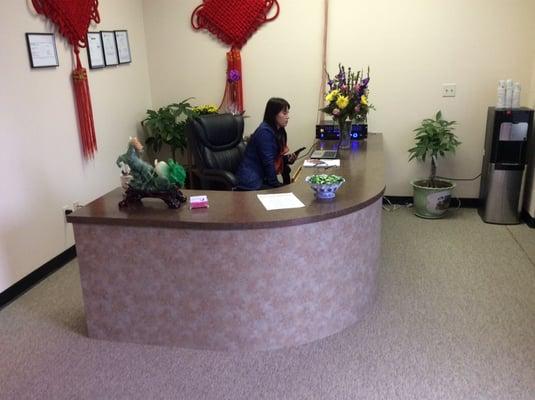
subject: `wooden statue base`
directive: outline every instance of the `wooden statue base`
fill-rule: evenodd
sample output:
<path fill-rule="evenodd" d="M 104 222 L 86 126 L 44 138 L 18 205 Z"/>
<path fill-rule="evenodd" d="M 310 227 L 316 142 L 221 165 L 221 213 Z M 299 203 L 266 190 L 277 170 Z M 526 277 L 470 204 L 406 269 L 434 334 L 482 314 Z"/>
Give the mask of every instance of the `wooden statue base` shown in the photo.
<path fill-rule="evenodd" d="M 138 205 L 141 204 L 141 199 L 146 198 L 158 198 L 162 200 L 167 204 L 169 208 L 178 209 L 182 203 L 186 202 L 186 198 L 183 194 L 179 189 L 178 186 L 174 186 L 171 190 L 167 191 L 160 191 L 156 192 L 146 191 L 134 189 L 130 187 L 126 190 L 124 199 L 119 203 L 119 208 L 127 207 L 130 205 L 134 204 Z"/>

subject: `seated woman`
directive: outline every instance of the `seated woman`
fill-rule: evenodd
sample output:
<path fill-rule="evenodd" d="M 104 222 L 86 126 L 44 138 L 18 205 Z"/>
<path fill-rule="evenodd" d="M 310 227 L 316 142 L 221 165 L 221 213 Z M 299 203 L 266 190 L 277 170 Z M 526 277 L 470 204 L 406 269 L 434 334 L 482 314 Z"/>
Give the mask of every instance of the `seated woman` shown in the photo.
<path fill-rule="evenodd" d="M 288 154 L 286 126 L 288 124 L 290 104 L 282 98 L 270 98 L 266 105 L 263 121 L 250 138 L 246 147 L 243 159 L 236 173 L 240 190 L 255 190 L 279 186 L 283 185 L 276 177 L 282 173 L 284 184 L 290 183 L 290 168 L 287 164 L 292 164 L 297 158 L 295 153 Z"/>

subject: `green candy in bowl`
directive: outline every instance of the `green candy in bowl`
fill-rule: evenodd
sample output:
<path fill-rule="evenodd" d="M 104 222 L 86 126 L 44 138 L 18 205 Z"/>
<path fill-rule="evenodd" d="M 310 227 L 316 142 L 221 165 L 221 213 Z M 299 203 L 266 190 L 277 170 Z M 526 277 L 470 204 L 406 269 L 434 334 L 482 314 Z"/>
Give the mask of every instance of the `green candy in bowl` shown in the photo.
<path fill-rule="evenodd" d="M 318 199 L 331 199 L 336 196 L 336 192 L 341 185 L 345 182 L 344 178 L 336 175 L 320 174 L 305 177 L 306 182 L 310 184 L 311 187 L 314 191 Z"/>

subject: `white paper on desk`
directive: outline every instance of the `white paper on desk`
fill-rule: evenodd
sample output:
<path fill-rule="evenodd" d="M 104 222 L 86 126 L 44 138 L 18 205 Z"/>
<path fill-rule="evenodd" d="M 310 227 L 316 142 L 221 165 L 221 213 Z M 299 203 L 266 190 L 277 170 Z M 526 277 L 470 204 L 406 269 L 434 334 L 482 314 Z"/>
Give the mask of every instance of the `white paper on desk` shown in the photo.
<path fill-rule="evenodd" d="M 274 194 L 270 194 L 262 195 L 258 194 L 257 196 L 260 201 L 267 210 L 287 209 L 294 208 L 300 208 L 306 206 L 292 193 L 278 193 Z"/>
<path fill-rule="evenodd" d="M 303 167 L 307 168 L 312 167 L 319 168 L 340 167 L 340 159 L 308 159 L 303 162 Z"/>

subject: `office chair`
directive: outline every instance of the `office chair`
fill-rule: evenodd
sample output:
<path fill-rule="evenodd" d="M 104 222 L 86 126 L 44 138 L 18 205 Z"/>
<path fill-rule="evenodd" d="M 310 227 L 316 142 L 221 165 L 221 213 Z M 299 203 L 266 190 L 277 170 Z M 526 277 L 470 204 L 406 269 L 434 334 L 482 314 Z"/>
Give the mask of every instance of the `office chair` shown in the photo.
<path fill-rule="evenodd" d="M 234 174 L 242 160 L 245 148 L 243 137 L 244 124 L 242 115 L 222 114 L 210 114 L 194 117 L 189 121 L 186 130 L 189 148 L 193 156 L 194 165 L 192 169 L 192 184 L 194 188 L 217 190 L 234 190 L 238 183 Z"/>

